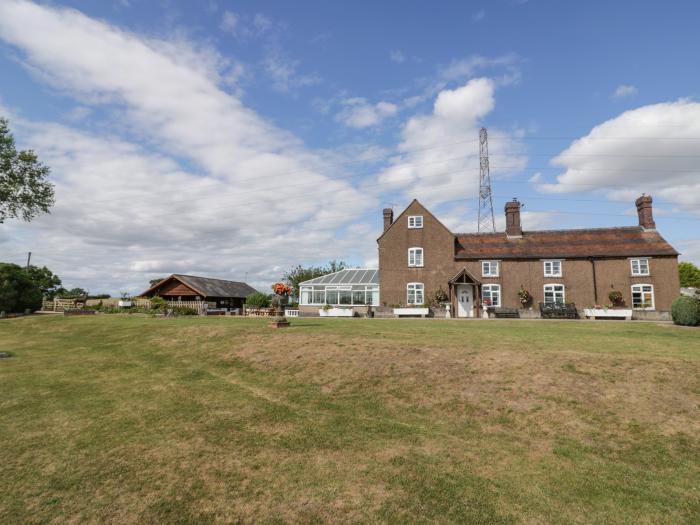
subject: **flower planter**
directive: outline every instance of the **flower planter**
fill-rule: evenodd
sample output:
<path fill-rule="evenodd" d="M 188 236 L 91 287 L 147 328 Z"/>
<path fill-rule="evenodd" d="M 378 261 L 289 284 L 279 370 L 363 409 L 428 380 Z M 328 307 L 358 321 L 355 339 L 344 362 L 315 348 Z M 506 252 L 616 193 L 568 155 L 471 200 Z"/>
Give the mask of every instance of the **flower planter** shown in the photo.
<path fill-rule="evenodd" d="M 409 308 L 393 308 L 393 314 L 399 317 L 404 316 L 415 316 L 426 317 L 429 313 L 429 308 L 425 308 L 417 307 L 413 308 L 407 307 Z"/>
<path fill-rule="evenodd" d="M 620 319 L 631 320 L 632 316 L 632 309 L 614 308 L 605 309 L 599 308 L 588 308 L 583 310 L 586 318 L 600 319 Z"/>
<path fill-rule="evenodd" d="M 322 308 L 318 310 L 321 317 L 353 317 L 353 310 L 350 308 L 346 309 L 342 308 L 332 308 L 326 310 Z"/>

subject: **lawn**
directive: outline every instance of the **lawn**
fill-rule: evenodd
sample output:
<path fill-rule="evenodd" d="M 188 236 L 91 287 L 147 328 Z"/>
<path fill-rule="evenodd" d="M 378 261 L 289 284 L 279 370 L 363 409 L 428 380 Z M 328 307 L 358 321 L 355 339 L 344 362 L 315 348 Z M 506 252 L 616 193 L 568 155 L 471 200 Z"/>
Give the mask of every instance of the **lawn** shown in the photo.
<path fill-rule="evenodd" d="M 0 361 L 0 523 L 191 523 L 428 522 L 540 524 L 613 523 L 648 524 L 700 522 L 700 331 L 665 325 L 609 322 L 299 319 L 287 330 L 274 331 L 261 319 L 211 318 L 158 319 L 138 316 L 103 315 L 83 318 L 35 317 L 0 321 L 0 349 L 14 354 Z"/>

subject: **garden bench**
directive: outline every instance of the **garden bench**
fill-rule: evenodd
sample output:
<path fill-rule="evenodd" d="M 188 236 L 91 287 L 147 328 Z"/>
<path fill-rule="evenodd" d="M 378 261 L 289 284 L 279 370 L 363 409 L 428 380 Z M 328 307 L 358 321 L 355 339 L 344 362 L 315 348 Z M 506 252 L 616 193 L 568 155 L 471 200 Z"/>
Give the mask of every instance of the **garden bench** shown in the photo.
<path fill-rule="evenodd" d="M 540 313 L 542 318 L 551 319 L 578 319 L 578 313 L 574 303 L 560 303 L 539 303 Z"/>
<path fill-rule="evenodd" d="M 492 317 L 499 318 L 520 318 L 519 310 L 516 308 L 511 308 L 495 307 L 493 308 L 488 308 L 488 312 L 494 316 Z"/>

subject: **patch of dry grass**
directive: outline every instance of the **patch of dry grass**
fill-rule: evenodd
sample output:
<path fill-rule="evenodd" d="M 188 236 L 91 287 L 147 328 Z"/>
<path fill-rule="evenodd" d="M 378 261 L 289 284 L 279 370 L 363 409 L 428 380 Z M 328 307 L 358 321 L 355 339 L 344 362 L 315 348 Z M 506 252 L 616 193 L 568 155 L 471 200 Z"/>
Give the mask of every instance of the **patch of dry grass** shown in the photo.
<path fill-rule="evenodd" d="M 16 354 L 0 366 L 0 522 L 55 523 L 112 522 L 332 522 L 589 523 L 697 523 L 700 516 L 700 339 L 699 332 L 641 323 L 297 320 L 289 330 L 273 331 L 261 319 L 160 319 L 100 315 L 93 318 L 31 318 L 0 322 L 0 346 Z"/>

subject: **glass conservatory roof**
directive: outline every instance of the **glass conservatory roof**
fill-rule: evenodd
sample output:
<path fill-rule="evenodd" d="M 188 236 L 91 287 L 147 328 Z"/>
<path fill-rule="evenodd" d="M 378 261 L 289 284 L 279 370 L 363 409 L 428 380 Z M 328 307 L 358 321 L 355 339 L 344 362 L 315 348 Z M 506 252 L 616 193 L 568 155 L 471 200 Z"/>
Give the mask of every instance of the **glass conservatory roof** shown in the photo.
<path fill-rule="evenodd" d="M 354 285 L 379 285 L 378 269 L 346 269 L 322 276 L 300 283 L 300 286 L 313 285 L 335 285 L 339 284 Z"/>

